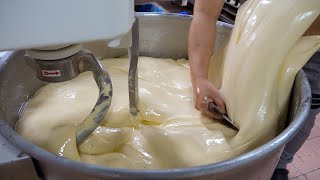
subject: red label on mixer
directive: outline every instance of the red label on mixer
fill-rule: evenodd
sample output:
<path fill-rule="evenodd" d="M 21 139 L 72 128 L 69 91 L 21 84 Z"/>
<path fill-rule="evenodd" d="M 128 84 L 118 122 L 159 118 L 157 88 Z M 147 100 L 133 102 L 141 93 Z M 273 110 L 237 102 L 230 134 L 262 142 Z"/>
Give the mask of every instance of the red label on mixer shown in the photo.
<path fill-rule="evenodd" d="M 60 77 L 61 75 L 60 70 L 42 70 L 42 75 L 46 77 Z"/>

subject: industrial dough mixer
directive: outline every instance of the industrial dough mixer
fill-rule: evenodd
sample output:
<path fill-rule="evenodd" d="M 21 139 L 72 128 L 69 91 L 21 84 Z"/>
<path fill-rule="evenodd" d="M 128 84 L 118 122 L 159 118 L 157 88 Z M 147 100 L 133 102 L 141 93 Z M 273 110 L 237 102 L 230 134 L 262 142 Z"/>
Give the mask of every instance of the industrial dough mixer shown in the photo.
<path fill-rule="evenodd" d="M 189 168 L 158 170 L 147 170 L 149 171 L 110 168 L 97 166 L 73 161 L 62 157 L 57 156 L 31 143 L 20 136 L 13 130 L 20 113 L 21 108 L 36 91 L 45 84 L 37 78 L 33 70 L 29 68 L 24 60 L 25 51 L 15 51 L 13 52 L 7 52 L 2 55 L 0 65 L 0 96 L 1 100 L 0 125 L 0 141 L 0 170 L 1 178 L 8 174 L 12 179 L 22 177 L 25 179 L 34 179 L 38 177 L 48 179 L 163 179 L 213 179 L 229 179 L 234 178 L 241 179 L 262 179 L 267 176 L 271 175 L 284 146 L 295 134 L 303 123 L 310 106 L 310 89 L 306 78 L 302 70 L 297 76 L 292 92 L 291 104 L 289 109 L 288 126 L 284 131 L 275 138 L 262 146 L 249 152 L 235 158 L 222 162 L 201 166 Z M 182 58 L 187 58 L 187 38 L 191 17 L 172 14 L 161 14 L 146 13 L 138 15 L 140 36 L 139 40 L 140 46 L 139 54 L 146 56 L 177 59 Z M 83 47 L 91 51 L 95 57 L 107 58 L 110 57 L 118 57 L 127 54 L 127 49 L 116 49 L 105 46 L 105 42 L 84 43 Z M 219 22 L 217 28 L 217 49 L 228 40 L 232 26 L 224 23 Z M 245 170 L 249 168 L 253 170 L 249 173 Z M 10 154 L 4 157 L 2 155 L 6 153 Z M 15 78 L 11 78 L 14 74 Z"/>

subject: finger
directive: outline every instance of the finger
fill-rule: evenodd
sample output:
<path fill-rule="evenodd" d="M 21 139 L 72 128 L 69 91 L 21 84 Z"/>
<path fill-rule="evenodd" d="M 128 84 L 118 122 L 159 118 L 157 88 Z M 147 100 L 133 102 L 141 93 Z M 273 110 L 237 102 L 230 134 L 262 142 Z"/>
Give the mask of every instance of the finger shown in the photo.
<path fill-rule="evenodd" d="M 208 106 L 208 105 L 210 102 L 214 102 L 214 101 L 211 97 L 205 96 L 202 101 L 202 104 Z"/>
<path fill-rule="evenodd" d="M 221 119 L 221 117 L 217 114 L 216 113 L 211 111 L 209 108 L 208 102 L 213 102 L 212 99 L 211 101 L 203 102 L 204 103 L 200 104 L 200 108 L 199 106 L 201 112 L 211 118 L 217 119 Z"/>
<path fill-rule="evenodd" d="M 219 98 L 215 98 L 214 101 L 218 108 L 219 108 L 220 112 L 225 113 L 226 113 L 226 107 L 224 102 L 221 97 Z"/>
<path fill-rule="evenodd" d="M 213 84 L 209 84 L 212 85 L 208 87 L 210 87 L 210 95 L 212 100 L 213 98 L 213 100 L 218 107 L 219 108 L 220 112 L 225 113 L 226 113 L 226 107 L 224 102 L 221 96 L 219 91 L 217 90 Z"/>
<path fill-rule="evenodd" d="M 196 101 L 195 105 L 196 109 L 201 110 L 206 108 L 204 107 L 207 107 L 209 102 L 212 102 L 213 100 L 208 98 L 207 96 L 203 97 L 198 96 L 196 97 Z"/>

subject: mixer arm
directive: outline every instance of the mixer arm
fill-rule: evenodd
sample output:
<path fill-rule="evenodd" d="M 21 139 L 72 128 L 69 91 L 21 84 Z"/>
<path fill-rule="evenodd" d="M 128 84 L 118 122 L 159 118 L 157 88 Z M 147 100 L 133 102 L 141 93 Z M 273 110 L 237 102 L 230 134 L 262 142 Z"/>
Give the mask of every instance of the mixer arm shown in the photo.
<path fill-rule="evenodd" d="M 139 101 L 138 80 L 138 68 L 139 48 L 139 20 L 137 17 L 136 20 L 133 24 L 131 34 L 132 32 L 132 43 L 131 47 L 128 48 L 129 62 L 128 84 L 129 94 L 129 101 L 130 111 L 131 115 L 135 116 L 139 113 L 138 107 Z"/>

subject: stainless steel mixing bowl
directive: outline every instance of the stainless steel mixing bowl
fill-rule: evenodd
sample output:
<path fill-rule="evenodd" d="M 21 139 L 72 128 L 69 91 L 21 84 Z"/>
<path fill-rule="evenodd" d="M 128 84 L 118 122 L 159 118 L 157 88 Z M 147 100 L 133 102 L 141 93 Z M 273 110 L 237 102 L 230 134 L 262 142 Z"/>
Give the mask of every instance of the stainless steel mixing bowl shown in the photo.
<path fill-rule="evenodd" d="M 14 131 L 14 127 L 23 108 L 28 99 L 44 84 L 38 80 L 32 70 L 28 67 L 23 59 L 24 51 L 17 51 L 8 53 L 1 59 L 0 66 L 0 104 L 1 108 L 0 117 L 0 133 L 12 144 L 26 154 L 30 156 L 34 159 L 33 163 L 38 171 L 39 176 L 49 179 L 125 179 L 193 179 L 197 180 L 208 179 L 240 179 L 247 180 L 270 179 L 285 144 L 295 135 L 303 123 L 308 114 L 310 107 L 310 88 L 306 77 L 302 70 L 296 77 L 292 92 L 290 107 L 289 106 L 288 126 L 283 132 L 273 139 L 262 146 L 235 158 L 221 162 L 212 164 L 189 168 L 161 170 L 134 170 L 103 167 L 72 161 L 52 154 L 43 149 L 38 147 L 27 141 Z M 140 55 L 156 57 L 171 58 L 175 59 L 180 58 L 187 58 L 187 38 L 191 17 L 169 14 L 160 14 L 147 13 L 139 15 L 140 21 Z M 106 48 L 103 43 L 90 43 L 85 45 L 88 49 L 92 50 L 95 55 L 102 58 L 119 56 L 126 53 L 127 49 L 114 49 Z M 216 49 L 228 40 L 233 26 L 219 22 L 218 25 Z"/>

